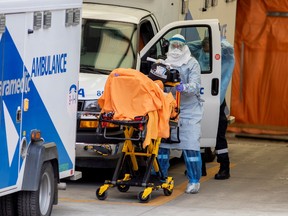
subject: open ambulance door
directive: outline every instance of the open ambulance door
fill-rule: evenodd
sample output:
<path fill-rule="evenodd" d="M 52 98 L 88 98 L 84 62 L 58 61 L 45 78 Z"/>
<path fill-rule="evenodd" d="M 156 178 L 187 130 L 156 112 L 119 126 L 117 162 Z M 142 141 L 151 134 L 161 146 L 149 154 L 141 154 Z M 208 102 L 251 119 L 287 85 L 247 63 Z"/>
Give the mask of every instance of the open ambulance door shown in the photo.
<path fill-rule="evenodd" d="M 152 62 L 147 61 L 147 56 L 156 59 L 163 58 L 165 60 L 169 45 L 169 39 L 176 34 L 180 34 L 184 36 L 192 55 L 199 61 L 201 68 L 201 98 L 204 99 L 204 115 L 201 123 L 202 129 L 201 147 L 215 147 L 219 116 L 220 100 L 221 53 L 220 32 L 219 23 L 217 19 L 213 19 L 209 20 L 203 20 L 181 21 L 171 23 L 162 28 L 146 46 L 141 50 L 140 55 L 141 60 L 140 71 L 148 75 Z M 205 37 L 209 43 L 210 49 L 209 54 L 205 55 L 201 50 L 202 46 L 202 42 Z M 204 66 L 205 60 L 207 64 Z"/>
<path fill-rule="evenodd" d="M 21 55 L 24 49 L 24 43 L 25 39 L 24 35 L 27 35 L 26 24 L 25 26 L 26 14 L 24 13 L 17 14 L 5 14 L 5 20 L 6 26 L 4 31 L 0 37 L 0 65 L 1 75 L 0 82 L 1 80 L 0 95 L 1 99 L 0 110 L 0 150 L 1 154 L 0 161 L 0 174 L 1 178 L 0 185 L 0 192 L 5 192 L 13 190 L 17 190 L 18 178 L 20 170 L 22 165 L 20 141 L 21 141 L 22 119 L 22 100 L 24 88 L 24 67 Z"/>

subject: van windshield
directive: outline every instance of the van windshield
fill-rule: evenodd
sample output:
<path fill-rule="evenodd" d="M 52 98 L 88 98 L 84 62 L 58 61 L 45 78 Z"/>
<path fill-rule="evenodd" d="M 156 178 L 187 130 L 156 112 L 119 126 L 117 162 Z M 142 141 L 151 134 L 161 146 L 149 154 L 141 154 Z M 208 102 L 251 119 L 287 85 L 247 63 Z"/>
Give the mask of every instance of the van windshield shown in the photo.
<path fill-rule="evenodd" d="M 122 67 L 125 68 L 134 68 L 135 64 L 136 56 L 136 25 L 129 23 L 118 22 L 87 19 L 83 19 L 82 24 L 81 52 L 80 63 L 82 68 L 90 68 L 90 70 L 85 70 L 85 72 L 104 72 L 109 73 L 116 68 Z"/>

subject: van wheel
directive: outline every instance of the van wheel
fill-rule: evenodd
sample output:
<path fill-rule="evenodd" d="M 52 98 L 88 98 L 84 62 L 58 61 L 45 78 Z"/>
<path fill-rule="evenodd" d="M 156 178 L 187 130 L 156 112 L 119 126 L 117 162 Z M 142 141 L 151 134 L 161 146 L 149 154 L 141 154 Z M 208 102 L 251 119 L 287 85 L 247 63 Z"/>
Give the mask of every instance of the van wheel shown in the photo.
<path fill-rule="evenodd" d="M 55 189 L 54 173 L 52 165 L 50 162 L 45 162 L 43 165 L 41 170 L 40 181 L 37 191 L 23 191 L 19 193 L 18 198 L 18 210 L 19 216 L 31 215 L 32 216 L 48 216 L 50 215 L 52 210 L 54 197 Z"/>
<path fill-rule="evenodd" d="M 11 216 L 15 216 L 17 215 L 15 211 L 15 204 L 14 200 L 15 194 L 11 194 L 9 195 L 5 195 L 7 196 L 0 197 L 0 215 Z"/>

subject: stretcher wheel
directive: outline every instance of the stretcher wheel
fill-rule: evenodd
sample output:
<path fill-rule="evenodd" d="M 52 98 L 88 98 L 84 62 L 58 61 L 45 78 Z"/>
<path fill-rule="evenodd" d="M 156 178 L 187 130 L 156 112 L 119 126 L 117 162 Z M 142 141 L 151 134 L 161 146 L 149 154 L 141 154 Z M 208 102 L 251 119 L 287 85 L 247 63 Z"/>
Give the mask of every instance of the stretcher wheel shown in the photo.
<path fill-rule="evenodd" d="M 165 196 L 169 196 L 173 193 L 173 189 L 171 190 L 164 188 L 163 191 Z"/>
<path fill-rule="evenodd" d="M 117 185 L 117 189 L 121 192 L 127 192 L 129 190 L 130 186 L 128 185 Z"/>
<path fill-rule="evenodd" d="M 138 193 L 138 200 L 142 203 L 148 203 L 151 199 L 151 195 L 150 193 L 147 197 L 143 198 L 142 196 L 144 192 L 145 191 L 142 191 Z"/>
<path fill-rule="evenodd" d="M 96 197 L 100 200 L 105 200 L 108 196 L 108 192 L 106 191 L 102 194 L 101 195 L 99 194 L 100 190 L 100 189 L 99 187 L 96 191 Z"/>

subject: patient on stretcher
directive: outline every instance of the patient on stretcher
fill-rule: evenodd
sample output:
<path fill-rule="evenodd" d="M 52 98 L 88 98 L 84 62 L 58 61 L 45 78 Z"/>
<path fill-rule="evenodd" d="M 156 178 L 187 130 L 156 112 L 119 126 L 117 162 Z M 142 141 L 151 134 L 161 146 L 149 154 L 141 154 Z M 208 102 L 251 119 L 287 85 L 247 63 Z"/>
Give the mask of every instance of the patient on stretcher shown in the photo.
<path fill-rule="evenodd" d="M 102 108 L 101 113 L 114 113 L 113 120 L 134 120 L 135 117 L 140 116 L 148 116 L 149 118 L 147 125 L 147 130 L 146 137 L 143 143 L 144 149 L 149 143 L 149 139 L 166 138 L 170 137 L 170 129 L 169 122 L 170 118 L 174 118 L 177 113 L 175 113 L 176 102 L 171 92 L 166 94 L 163 90 L 164 86 L 162 81 L 153 81 L 145 75 L 137 70 L 119 68 L 112 71 L 106 82 L 103 95 L 99 98 L 98 102 L 101 108 Z"/>

